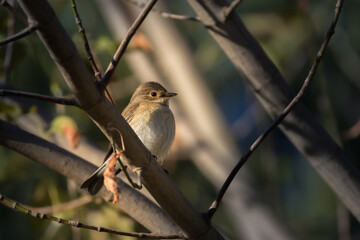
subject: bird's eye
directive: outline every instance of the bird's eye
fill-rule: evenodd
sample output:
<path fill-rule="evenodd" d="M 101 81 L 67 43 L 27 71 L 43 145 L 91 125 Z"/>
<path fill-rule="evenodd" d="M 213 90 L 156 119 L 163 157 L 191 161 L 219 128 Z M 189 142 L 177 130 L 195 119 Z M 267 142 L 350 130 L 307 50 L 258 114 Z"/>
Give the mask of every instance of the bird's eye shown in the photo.
<path fill-rule="evenodd" d="M 150 93 L 152 97 L 156 97 L 157 95 L 157 93 L 156 92 L 152 92 Z"/>

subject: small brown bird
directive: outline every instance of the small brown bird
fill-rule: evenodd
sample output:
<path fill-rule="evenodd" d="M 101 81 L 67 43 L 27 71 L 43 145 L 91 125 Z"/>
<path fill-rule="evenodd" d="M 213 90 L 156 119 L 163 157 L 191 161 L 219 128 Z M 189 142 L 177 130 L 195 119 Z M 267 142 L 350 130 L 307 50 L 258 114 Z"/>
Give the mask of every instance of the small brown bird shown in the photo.
<path fill-rule="evenodd" d="M 157 161 L 161 165 L 173 142 L 175 133 L 175 122 L 173 114 L 169 107 L 169 99 L 178 94 L 168 92 L 165 88 L 158 83 L 154 82 L 145 82 L 136 89 L 129 103 L 122 113 L 123 116 L 146 147 L 151 153 L 157 157 Z M 110 151 L 106 156 L 104 162 L 81 186 L 81 188 L 87 188 L 90 194 L 94 195 L 99 191 L 103 184 L 104 179 L 103 174 L 113 151 Z M 117 164 L 116 175 L 120 172 L 119 164 Z"/>

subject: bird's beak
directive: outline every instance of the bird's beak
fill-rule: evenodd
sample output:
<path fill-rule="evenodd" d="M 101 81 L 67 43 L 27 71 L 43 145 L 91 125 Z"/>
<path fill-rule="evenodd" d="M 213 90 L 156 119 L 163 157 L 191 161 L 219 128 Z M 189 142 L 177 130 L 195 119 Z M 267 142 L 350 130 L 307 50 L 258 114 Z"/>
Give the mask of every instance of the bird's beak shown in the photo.
<path fill-rule="evenodd" d="M 163 96 L 169 98 L 172 97 L 173 97 L 177 95 L 177 93 L 168 93 Z"/>

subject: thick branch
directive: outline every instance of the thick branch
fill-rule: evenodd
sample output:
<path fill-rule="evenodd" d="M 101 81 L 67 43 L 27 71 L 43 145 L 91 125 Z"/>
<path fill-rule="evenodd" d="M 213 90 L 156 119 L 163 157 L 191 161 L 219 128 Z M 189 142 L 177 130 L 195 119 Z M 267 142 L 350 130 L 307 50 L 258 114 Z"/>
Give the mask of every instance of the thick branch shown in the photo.
<path fill-rule="evenodd" d="M 223 0 L 199 1 L 201 0 L 187 0 L 207 27 L 208 31 L 228 56 L 240 73 L 245 76 L 251 86 L 254 93 L 261 103 L 271 116 L 278 116 L 290 101 L 294 95 L 280 73 L 255 40 L 247 30 L 237 15 L 233 11 L 225 23 L 223 16 L 220 14 L 223 7 L 227 6 L 227 2 Z M 346 155 L 309 113 L 302 104 L 298 104 L 283 122 L 280 126 L 280 128 L 295 146 L 309 161 L 335 192 L 357 219 L 360 220 L 360 206 L 358 202 L 360 198 L 360 173 Z"/>
<path fill-rule="evenodd" d="M 0 120 L 0 144 L 8 148 L 18 152 L 40 163 L 74 181 L 80 184 L 92 173 L 96 170 L 95 166 L 65 150 L 55 145 L 16 127 L 4 121 Z M 121 209 L 151 231 L 166 234 L 178 234 L 178 229 L 160 208 L 119 179 L 117 180 L 121 190 L 122 197 L 118 203 Z M 109 200 L 109 193 L 101 190 L 100 194 L 105 200 Z M 136 202 L 136 206 L 134 206 L 133 202 Z"/>

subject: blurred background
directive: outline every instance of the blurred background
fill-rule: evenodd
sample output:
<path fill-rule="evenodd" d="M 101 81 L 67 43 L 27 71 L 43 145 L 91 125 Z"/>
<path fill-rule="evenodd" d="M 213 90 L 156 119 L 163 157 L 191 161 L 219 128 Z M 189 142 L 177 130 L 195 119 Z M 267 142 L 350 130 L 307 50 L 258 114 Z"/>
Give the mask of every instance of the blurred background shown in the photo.
<path fill-rule="evenodd" d="M 176 139 L 164 167 L 187 198 L 201 211 L 206 211 L 215 197 L 217 191 L 236 162 L 272 121 L 254 97 L 246 82 L 201 24 L 194 21 L 177 21 L 161 17 L 156 11 L 148 17 L 131 43 L 108 88 L 120 111 L 126 106 L 134 90 L 141 81 L 160 81 L 167 89 L 179 93 L 171 105 L 176 115 L 177 131 Z M 224 198 L 224 203 L 213 219 L 215 227 L 230 239 L 337 239 L 341 240 L 360 239 L 360 224 L 346 209 L 305 158 L 300 154 L 280 131 L 276 129 L 266 139 L 241 170 Z M 360 60 L 359 1 L 350 0 L 345 2 L 335 34 L 330 43 L 313 81 L 302 101 L 320 123 L 353 161 L 356 167 L 360 167 Z M 254 0 L 243 2 L 236 10 L 247 27 L 282 73 L 294 92 L 298 91 L 308 72 L 333 16 L 335 1 L 315 1 Z M 53 134 L 65 135 L 74 150 L 85 138 L 99 149 L 106 150 L 108 141 L 88 116 L 76 108 L 17 98 L 0 98 L 0 118 L 34 132 L 47 139 L 52 139 Z M 0 146 L 0 193 L 29 206 L 38 207 L 55 205 L 83 197 L 78 185 L 41 165 L 6 148 Z M 0 85 L 4 87 L 55 96 L 67 96 L 70 92 L 57 68 L 35 33 L 14 43 L 11 49 L 6 46 L 0 47 Z M 96 61 L 102 73 L 106 68 L 123 36 L 139 11 L 139 7 L 124 0 L 98 0 L 88 1 L 80 0 L 76 2 Z M 128 238 L 77 229 L 30 217 L 0 205 L 0 239 L 124 239 Z M 125 214 L 119 215 L 111 204 L 98 199 L 87 199 L 81 207 L 52 214 L 69 219 L 77 219 L 85 223 L 128 231 L 146 231 Z M 50 4 L 87 63 L 84 45 L 75 23 L 70 1 L 50 0 Z M 0 7 L 0 40 L 8 36 L 9 31 L 18 32 L 26 26 L 8 14 L 5 8 Z M 154 7 L 160 11 L 195 16 L 186 1 L 160 1 Z"/>

